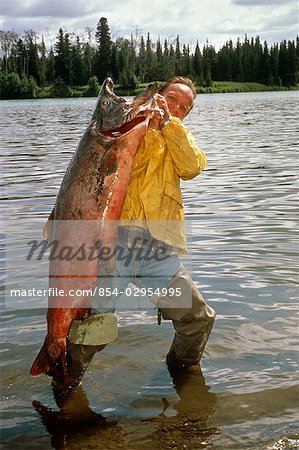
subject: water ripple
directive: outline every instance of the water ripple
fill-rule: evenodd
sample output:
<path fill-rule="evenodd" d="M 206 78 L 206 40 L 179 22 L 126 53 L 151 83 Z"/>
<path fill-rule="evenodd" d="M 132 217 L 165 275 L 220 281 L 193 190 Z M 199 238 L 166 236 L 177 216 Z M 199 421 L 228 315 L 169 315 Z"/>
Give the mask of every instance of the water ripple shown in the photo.
<path fill-rule="evenodd" d="M 188 267 L 192 267 L 192 275 L 208 302 L 216 309 L 217 319 L 203 361 L 205 377 L 218 398 L 211 424 L 222 430 L 206 444 L 218 448 L 266 449 L 295 448 L 296 437 L 292 438 L 296 424 L 294 413 L 298 372 L 298 163 L 297 115 L 298 92 L 274 92 L 254 94 L 225 94 L 198 96 L 194 109 L 185 121 L 208 156 L 207 168 L 198 178 L 182 183 L 189 241 Z M 0 126 L 2 140 L 1 163 L 2 186 L 1 197 L 2 218 L 14 222 L 27 219 L 28 227 L 24 232 L 30 232 L 30 224 L 37 221 L 44 222 L 52 209 L 65 170 L 91 115 L 96 99 L 51 99 L 34 101 L 1 101 Z M 119 311 L 120 334 L 119 341 L 96 360 L 91 373 L 86 375 L 93 398 L 98 400 L 100 391 L 103 408 L 127 417 L 131 435 L 135 436 L 140 426 L 138 419 L 130 426 L 131 415 L 161 414 L 161 394 L 165 391 L 170 403 L 176 404 L 168 373 L 160 371 L 172 337 L 172 324 L 163 321 L 159 328 L 156 323 L 156 312 L 149 302 L 149 310 Z M 39 301 L 39 309 L 28 309 L 23 301 L 24 309 L 1 310 L 2 330 L 1 371 L 4 391 L 4 427 L 6 436 L 25 436 L 33 449 L 34 435 L 41 441 L 41 424 L 36 432 L 36 418 L 28 408 L 28 392 L 37 392 L 42 396 L 48 382 L 44 379 L 28 380 L 29 367 L 41 344 L 45 331 L 45 311 Z M 7 235 L 6 245 L 15 245 L 15 254 L 6 256 L 16 275 L 18 270 L 17 247 L 23 243 Z M 29 273 L 27 281 L 34 280 L 36 273 Z M 148 398 L 144 391 L 150 391 L 153 398 Z M 26 424 L 30 421 L 35 425 L 28 429 Z M 192 396 L 199 392 L 191 389 Z M 177 410 L 172 406 L 172 416 Z"/>

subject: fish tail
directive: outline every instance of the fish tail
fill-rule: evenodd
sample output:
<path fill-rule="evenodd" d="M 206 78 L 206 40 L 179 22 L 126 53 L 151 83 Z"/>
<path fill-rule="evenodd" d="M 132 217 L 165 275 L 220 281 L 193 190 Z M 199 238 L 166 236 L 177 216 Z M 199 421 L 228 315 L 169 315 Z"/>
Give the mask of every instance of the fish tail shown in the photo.
<path fill-rule="evenodd" d="M 47 374 L 51 368 L 52 362 L 45 345 L 45 343 L 34 361 L 30 370 L 30 374 L 33 376 L 36 376 L 44 373 Z"/>
<path fill-rule="evenodd" d="M 35 376 L 42 374 L 46 374 L 60 380 L 63 385 L 67 385 L 68 381 L 67 376 L 66 344 L 65 340 L 55 343 L 49 344 L 46 336 L 44 344 L 33 363 L 30 371 L 30 375 Z"/>

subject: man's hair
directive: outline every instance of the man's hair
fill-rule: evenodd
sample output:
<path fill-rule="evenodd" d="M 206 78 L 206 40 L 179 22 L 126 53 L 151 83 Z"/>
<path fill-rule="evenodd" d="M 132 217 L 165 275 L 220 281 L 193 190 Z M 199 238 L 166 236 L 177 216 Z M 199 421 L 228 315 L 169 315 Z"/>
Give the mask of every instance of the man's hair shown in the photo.
<path fill-rule="evenodd" d="M 196 89 L 191 79 L 188 78 L 183 76 L 174 76 L 169 79 L 164 83 L 162 85 L 159 89 L 159 93 L 162 94 L 163 92 L 169 85 L 178 83 L 183 84 L 187 86 L 191 89 L 193 94 L 193 98 L 195 98 L 197 93 L 196 90 Z"/>

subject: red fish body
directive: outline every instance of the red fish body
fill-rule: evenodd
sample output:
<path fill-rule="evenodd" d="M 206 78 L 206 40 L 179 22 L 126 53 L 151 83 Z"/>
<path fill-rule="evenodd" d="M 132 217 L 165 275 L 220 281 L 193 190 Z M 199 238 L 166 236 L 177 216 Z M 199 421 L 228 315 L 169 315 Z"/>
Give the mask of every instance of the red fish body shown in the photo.
<path fill-rule="evenodd" d="M 87 317 L 91 312 L 91 294 L 74 295 L 74 292 L 89 292 L 96 284 L 100 267 L 100 258 L 87 256 L 87 250 L 96 248 L 98 242 L 104 247 L 112 250 L 117 232 L 117 222 L 121 213 L 129 181 L 134 157 L 147 130 L 149 120 L 155 107 L 155 95 L 158 89 L 157 84 L 149 86 L 146 92 L 136 97 L 131 101 L 126 101 L 113 93 L 113 82 L 108 77 L 102 86 L 96 108 L 89 125 L 81 140 L 65 174 L 54 208 L 43 231 L 49 243 L 56 243 L 56 257 L 50 259 L 49 270 L 49 289 L 49 293 L 64 292 L 63 296 L 49 295 L 47 318 L 47 333 L 43 346 L 31 367 L 30 374 L 34 376 L 44 373 L 63 380 L 64 386 L 68 385 L 66 354 L 67 337 L 72 320 Z M 108 271 L 113 271 L 113 257 L 105 263 Z M 77 257 L 67 258 L 71 253 Z"/>

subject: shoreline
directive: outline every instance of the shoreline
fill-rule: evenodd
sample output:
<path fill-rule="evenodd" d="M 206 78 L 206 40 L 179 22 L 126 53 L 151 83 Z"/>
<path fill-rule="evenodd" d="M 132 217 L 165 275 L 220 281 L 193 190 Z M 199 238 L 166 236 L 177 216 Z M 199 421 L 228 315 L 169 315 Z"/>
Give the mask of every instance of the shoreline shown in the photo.
<path fill-rule="evenodd" d="M 196 90 L 198 94 L 206 94 L 229 93 L 255 92 L 278 91 L 290 91 L 299 90 L 299 85 L 287 87 L 288 86 L 270 86 L 255 82 L 243 82 L 221 81 L 212 82 L 212 86 L 206 87 L 195 85 Z M 147 86 L 147 84 L 143 84 L 133 89 L 124 88 L 115 86 L 115 91 L 117 95 L 135 95 L 143 91 Z"/>
<path fill-rule="evenodd" d="M 195 83 L 197 94 L 231 93 L 246 92 L 282 91 L 299 90 L 299 85 L 295 86 L 271 86 L 255 82 L 244 82 L 222 81 L 214 81 L 210 87 L 204 87 Z M 135 87 L 126 87 L 115 84 L 114 90 L 117 95 L 122 96 L 134 96 L 144 91 L 147 87 L 149 83 L 142 83 Z M 97 94 L 89 95 L 84 94 L 85 86 L 74 87 L 70 87 L 73 95 L 69 97 L 83 97 L 88 96 L 90 97 L 97 96 Z M 60 98 L 58 97 L 52 97 L 47 95 L 50 91 L 51 87 L 48 87 L 39 93 L 38 98 Z"/>
<path fill-rule="evenodd" d="M 194 85 L 198 94 L 238 93 L 285 91 L 295 91 L 299 90 L 299 85 L 295 86 L 271 86 L 255 82 L 244 82 L 222 81 L 214 81 L 211 86 L 205 87 L 198 85 Z M 50 84 L 38 89 L 36 97 L 27 97 L 1 98 L 1 100 L 43 99 L 58 98 L 89 98 L 98 96 L 95 92 L 93 93 L 87 91 L 87 86 L 71 86 L 65 85 L 67 88 L 65 92 L 61 91 L 60 95 L 53 95 L 53 84 Z M 119 96 L 134 96 L 144 91 L 147 87 L 149 83 L 142 83 L 135 87 L 125 87 L 115 84 L 114 92 Z"/>

